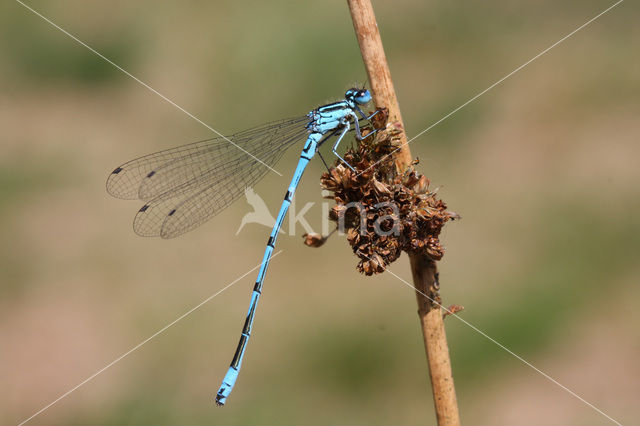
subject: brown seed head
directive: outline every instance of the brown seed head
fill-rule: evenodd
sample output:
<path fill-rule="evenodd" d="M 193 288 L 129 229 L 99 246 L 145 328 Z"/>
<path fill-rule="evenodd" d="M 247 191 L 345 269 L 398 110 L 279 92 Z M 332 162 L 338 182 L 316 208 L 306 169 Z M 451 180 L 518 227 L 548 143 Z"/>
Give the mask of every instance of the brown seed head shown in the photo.
<path fill-rule="evenodd" d="M 372 118 L 372 124 L 377 133 L 358 142 L 356 147 L 348 149 L 344 156 L 345 160 L 355 168 L 355 173 L 338 160 L 321 178 L 322 188 L 331 191 L 336 205 L 330 210 L 329 219 L 344 225 L 348 241 L 354 252 L 360 259 L 356 269 L 367 275 L 383 272 L 387 266 L 398 258 L 403 251 L 424 254 L 435 260 L 440 260 L 445 252 L 438 238 L 446 221 L 460 218 L 456 213 L 447 211 L 445 202 L 436 197 L 436 191 L 430 191 L 430 180 L 415 170 L 418 159 L 405 171 L 401 172 L 397 170 L 392 154 L 400 144 L 399 137 L 403 129 L 393 123 L 387 123 L 386 109 Z"/>

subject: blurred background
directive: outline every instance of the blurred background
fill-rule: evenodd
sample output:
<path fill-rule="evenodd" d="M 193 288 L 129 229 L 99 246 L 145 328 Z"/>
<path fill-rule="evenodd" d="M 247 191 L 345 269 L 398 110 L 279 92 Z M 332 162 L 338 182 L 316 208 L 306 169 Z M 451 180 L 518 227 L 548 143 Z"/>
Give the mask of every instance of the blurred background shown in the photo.
<path fill-rule="evenodd" d="M 465 305 L 464 318 L 622 423 L 637 422 L 640 391 L 639 279 L 640 205 L 640 123 L 637 3 L 625 2 L 413 142 L 410 149 L 449 206 L 464 219 L 447 225 L 443 238 L 448 250 L 440 265 L 443 303 Z M 135 236 L 130 225 L 140 203 L 111 199 L 103 189 L 107 175 L 118 165 L 136 156 L 211 136 L 205 128 L 20 5 L 10 0 L 0 5 L 0 315 L 0 424 L 19 423 L 260 262 L 268 228 L 249 224 L 235 237 L 242 216 L 252 210 L 243 199 L 197 230 L 170 241 Z M 347 424 L 351 425 L 436 424 L 414 293 L 390 273 L 366 279 L 355 271 L 357 261 L 343 237 L 334 237 L 321 249 L 303 247 L 300 226 L 296 235 L 279 238 L 283 253 L 272 262 L 242 374 L 226 408 L 216 409 L 212 400 L 234 351 L 247 308 L 254 272 L 32 420 L 33 425 Z M 271 120 L 303 114 L 315 106 L 341 98 L 345 89 L 366 79 L 346 2 L 247 1 L 60 1 L 31 3 L 38 11 L 221 132 L 226 134 Z M 608 1 L 463 2 L 403 0 L 373 3 L 410 138 L 611 5 Z M 611 422 L 455 318 L 446 322 L 462 422 L 477 425 L 603 425 Z M 294 147 L 278 165 L 283 177 L 270 174 L 255 188 L 275 215 L 299 152 Z M 319 232 L 322 218 L 319 176 L 324 168 L 318 160 L 307 170 L 296 199 L 298 207 L 315 202 L 305 217 Z M 410 281 L 406 254 L 390 270 Z"/>

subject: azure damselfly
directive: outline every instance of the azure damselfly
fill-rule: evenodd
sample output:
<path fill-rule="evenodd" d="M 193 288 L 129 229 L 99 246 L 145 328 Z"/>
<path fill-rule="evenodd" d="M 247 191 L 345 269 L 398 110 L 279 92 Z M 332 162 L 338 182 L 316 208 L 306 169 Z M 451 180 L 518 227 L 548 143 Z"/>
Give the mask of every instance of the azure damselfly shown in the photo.
<path fill-rule="evenodd" d="M 360 108 L 372 99 L 368 90 L 353 88 L 346 91 L 344 100 L 318 107 L 302 117 L 276 121 L 226 137 L 220 137 L 201 141 L 147 155 L 123 164 L 111 173 L 106 184 L 108 193 L 117 198 L 141 200 L 145 203 L 134 218 L 134 231 L 139 235 L 173 238 L 197 227 L 220 212 L 243 194 L 245 189 L 254 186 L 282 156 L 287 148 L 305 140 L 298 163 L 269 237 L 238 345 L 230 366 L 216 395 L 216 404 L 224 405 L 235 384 L 250 336 L 256 309 L 262 290 L 264 279 L 279 232 L 299 182 L 307 165 L 325 141 L 335 138 L 332 152 L 349 167 L 353 169 L 337 152 L 338 146 L 352 125 L 358 139 L 362 139 L 360 120 L 369 121 L 375 113 L 368 117 Z"/>

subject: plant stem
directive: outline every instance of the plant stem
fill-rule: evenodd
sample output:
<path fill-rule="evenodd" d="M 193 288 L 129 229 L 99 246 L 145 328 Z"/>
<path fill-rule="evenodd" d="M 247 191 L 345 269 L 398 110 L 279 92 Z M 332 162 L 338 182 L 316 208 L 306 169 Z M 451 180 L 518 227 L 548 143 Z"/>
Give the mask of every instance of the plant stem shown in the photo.
<path fill-rule="evenodd" d="M 437 267 L 434 261 L 423 255 L 409 254 L 413 279 L 418 305 L 418 313 L 421 323 L 431 382 L 437 419 L 439 426 L 460 425 L 458 409 L 438 290 Z M 376 107 L 387 107 L 389 112 L 389 121 L 404 129 L 401 114 L 372 6 L 370 0 L 347 0 L 361 52 L 371 86 L 372 95 Z M 413 159 L 407 143 L 406 134 L 402 132 L 399 149 L 394 153 L 394 160 L 399 170 L 405 170 L 411 163 Z"/>

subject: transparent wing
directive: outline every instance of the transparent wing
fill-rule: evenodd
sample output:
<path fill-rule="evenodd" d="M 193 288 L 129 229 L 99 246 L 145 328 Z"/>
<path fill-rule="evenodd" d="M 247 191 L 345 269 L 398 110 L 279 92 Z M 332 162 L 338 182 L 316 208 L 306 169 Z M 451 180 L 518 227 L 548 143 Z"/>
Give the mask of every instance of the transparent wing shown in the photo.
<path fill-rule="evenodd" d="M 269 170 L 261 161 L 271 167 L 280 159 L 287 148 L 305 138 L 307 134 L 304 124 L 309 120 L 306 116 L 269 123 L 228 137 L 237 147 L 221 137 L 197 142 L 148 155 L 131 161 L 115 169 L 107 179 L 107 191 L 115 197 L 127 199 L 140 199 L 147 202 L 138 212 L 134 221 L 134 231 L 140 235 L 172 238 L 195 228 L 220 212 L 243 194 L 245 189 L 256 184 Z"/>

